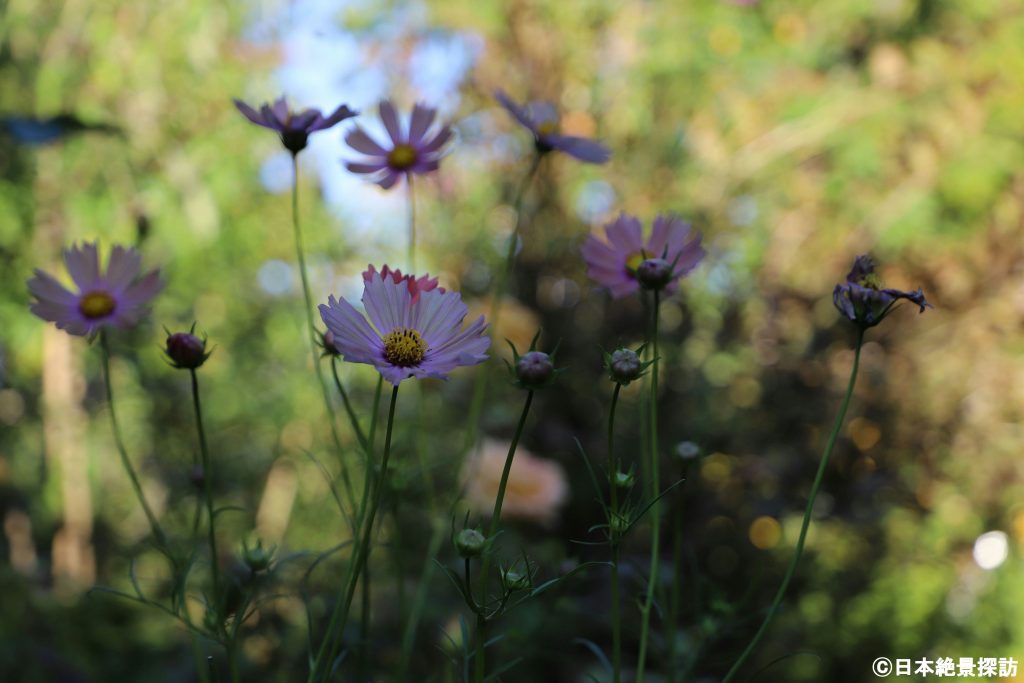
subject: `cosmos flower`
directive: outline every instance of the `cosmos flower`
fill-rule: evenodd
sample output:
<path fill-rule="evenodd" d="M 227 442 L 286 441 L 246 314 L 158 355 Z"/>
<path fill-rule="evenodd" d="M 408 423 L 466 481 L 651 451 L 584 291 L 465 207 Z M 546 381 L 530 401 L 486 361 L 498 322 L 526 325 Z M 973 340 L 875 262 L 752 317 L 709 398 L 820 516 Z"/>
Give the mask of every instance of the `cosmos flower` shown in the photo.
<path fill-rule="evenodd" d="M 314 132 L 327 129 L 348 118 L 358 114 L 343 104 L 326 118 L 318 109 L 306 109 L 299 112 L 292 112 L 283 96 L 271 104 L 263 104 L 258 111 L 238 99 L 233 100 L 237 109 L 252 122 L 260 126 L 277 131 L 285 148 L 295 155 L 307 146 L 308 136 Z"/>
<path fill-rule="evenodd" d="M 516 451 L 509 475 L 501 512 L 502 518 L 519 518 L 549 524 L 556 520 L 560 507 L 567 501 L 569 491 L 565 471 L 557 462 L 539 457 L 520 447 Z M 493 440 L 485 440 L 478 455 L 468 460 L 462 476 L 466 487 L 466 498 L 471 507 L 481 514 L 488 515 L 492 513 L 507 455 L 507 445 Z"/>
<path fill-rule="evenodd" d="M 35 300 L 31 305 L 31 311 L 43 320 L 55 323 L 57 327 L 77 336 L 93 335 L 103 326 L 126 328 L 136 324 L 146 312 L 148 303 L 164 287 L 157 269 L 140 276 L 141 256 L 135 249 L 118 246 L 112 248 L 105 273 L 101 271 L 97 243 L 85 243 L 64 250 L 64 262 L 78 292 L 73 292 L 64 287 L 57 279 L 37 268 L 27 285 Z"/>
<path fill-rule="evenodd" d="M 563 152 L 585 163 L 604 164 L 610 159 L 610 152 L 606 146 L 594 140 L 580 137 L 558 134 L 559 117 L 553 105 L 546 102 L 537 102 L 521 105 L 510 99 L 506 93 L 499 90 L 494 94 L 497 100 L 516 120 L 533 134 L 537 152 L 542 155 L 555 150 Z"/>
<path fill-rule="evenodd" d="M 391 270 L 385 266 L 379 273 L 370 268 L 365 276 L 362 302 L 366 311 L 366 317 L 344 299 L 329 298 L 328 304 L 319 306 L 322 319 L 333 337 L 333 345 L 348 362 L 372 364 L 386 380 L 397 386 L 403 380 L 411 377 L 444 379 L 457 367 L 474 365 L 484 361 L 490 343 L 483 315 L 463 330 L 463 323 L 468 309 L 457 292 L 447 292 L 435 286 L 429 289 L 413 289 L 412 285 L 419 281 L 414 276 L 396 277 L 382 274 Z"/>
<path fill-rule="evenodd" d="M 592 234 L 587 237 L 581 249 L 589 277 L 609 290 L 613 298 L 620 298 L 637 291 L 642 286 L 637 277 L 637 269 L 646 262 L 664 261 L 671 266 L 670 276 L 663 286 L 665 292 L 671 294 L 677 287 L 678 279 L 692 271 L 707 253 L 701 246 L 702 234 L 692 230 L 690 224 L 671 214 L 659 215 L 654 221 L 651 235 L 643 241 L 641 222 L 635 217 L 623 213 L 605 227 L 607 242 Z"/>
<path fill-rule="evenodd" d="M 906 299 L 919 306 L 919 313 L 933 306 L 925 300 L 922 288 L 918 288 L 914 293 L 893 289 L 882 289 L 879 277 L 875 272 L 875 264 L 869 255 L 857 256 L 845 283 L 837 284 L 833 293 L 834 304 L 843 316 L 865 329 L 875 326 L 888 314 L 899 299 Z"/>
<path fill-rule="evenodd" d="M 450 126 L 444 125 L 434 132 L 430 130 L 436 116 L 436 110 L 420 104 L 415 105 L 410 118 L 408 132 L 404 131 L 393 103 L 386 99 L 379 104 L 379 112 L 390 140 L 382 146 L 357 125 L 345 137 L 348 146 L 370 158 L 357 162 L 347 162 L 346 167 L 354 173 L 370 175 L 373 181 L 384 189 L 390 189 L 404 175 L 429 173 L 437 170 L 444 155 L 446 146 L 453 136 Z"/>
<path fill-rule="evenodd" d="M 445 292 L 445 288 L 438 288 L 438 278 L 430 278 L 428 274 L 416 278 L 410 275 L 403 275 L 400 269 L 391 270 L 389 266 L 385 264 L 380 271 L 379 276 L 397 283 L 406 282 L 413 304 L 419 300 L 420 292 L 430 291 L 436 289 L 441 293 Z M 375 267 L 371 263 L 363 274 L 364 283 L 370 283 L 378 273 Z"/>

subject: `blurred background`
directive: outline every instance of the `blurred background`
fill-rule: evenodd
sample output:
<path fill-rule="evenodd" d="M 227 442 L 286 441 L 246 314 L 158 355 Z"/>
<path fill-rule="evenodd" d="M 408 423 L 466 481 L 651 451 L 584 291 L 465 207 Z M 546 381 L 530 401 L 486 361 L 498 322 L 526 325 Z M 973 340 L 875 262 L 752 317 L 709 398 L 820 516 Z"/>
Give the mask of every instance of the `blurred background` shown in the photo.
<path fill-rule="evenodd" d="M 562 132 L 600 138 L 614 150 L 610 164 L 590 167 L 550 154 L 526 196 L 523 246 L 498 333 L 524 346 L 540 326 L 568 372 L 539 396 L 521 446 L 565 475 L 565 490 L 546 515 L 509 516 L 502 547 L 513 559 L 522 547 L 546 579 L 608 553 L 590 527 L 602 517 L 574 439 L 600 464 L 610 385 L 600 371 L 600 348 L 642 341 L 645 314 L 639 300 L 612 301 L 585 278 L 579 244 L 622 209 L 649 223 L 658 212 L 677 211 L 704 233 L 709 256 L 661 311 L 663 482 L 687 475 L 663 507 L 667 520 L 683 520 L 678 547 L 666 526 L 663 601 L 677 578 L 676 626 L 664 608 L 654 620 L 650 681 L 718 681 L 752 636 L 789 560 L 813 474 L 848 376 L 856 331 L 834 311 L 830 294 L 860 252 L 873 253 L 888 287 L 923 288 L 936 309 L 919 317 L 906 306 L 869 334 L 854 400 L 819 497 L 806 553 L 780 615 L 748 669 L 764 681 L 870 681 L 873 658 L 1024 657 L 1021 476 L 1024 320 L 1024 5 L 1016 0 L 706 0 L 690 3 L 530 0 L 123 2 L 0 0 L 0 585 L 0 681 L 195 681 L 195 653 L 220 654 L 162 614 L 89 590 L 94 584 L 128 589 L 131 558 L 140 583 L 158 599 L 167 582 L 111 440 L 96 348 L 29 315 L 26 281 L 35 266 L 61 273 L 60 248 L 75 240 L 136 244 L 169 281 L 148 323 L 113 338 L 118 409 L 147 494 L 169 530 L 186 536 L 197 493 L 189 478 L 195 446 L 187 375 L 162 361 L 163 326 L 178 331 L 196 321 L 217 349 L 201 373 L 219 505 L 240 508 L 219 518 L 223 563 L 257 537 L 286 554 L 327 549 L 347 536 L 318 463 L 334 466 L 306 343 L 289 214 L 290 161 L 274 135 L 243 120 L 230 98 L 259 103 L 284 93 L 301 106 L 352 105 L 372 132 L 379 98 L 436 105 L 459 137 L 438 173 L 417 183 L 421 266 L 484 312 L 514 223 L 513 196 L 528 166 L 533 142 L 491 98 L 498 86 L 519 100 L 549 99 L 563 111 Z M 504 450 L 524 396 L 503 380 L 502 347 L 487 365 L 403 394 L 395 440 L 395 471 L 373 563 L 373 645 L 363 680 L 392 680 L 408 599 L 425 579 L 430 587 L 411 662 L 414 680 L 461 681 L 458 619 L 466 610 L 446 577 L 423 562 L 466 476 L 460 456 L 474 373 L 489 373 L 483 433 Z M 314 297 L 358 296 L 366 263 L 404 264 L 406 196 L 401 185 L 388 193 L 345 171 L 347 122 L 312 137 L 299 178 Z M 597 567 L 506 616 L 491 661 L 524 660 L 502 677 L 509 682 L 608 680 L 597 657 L 577 637 L 609 649 L 607 572 Z M 303 680 L 307 624 L 298 588 L 309 559 L 281 567 L 269 598 L 244 631 L 244 680 Z M 323 627 L 345 558 L 332 556 L 309 579 L 314 624 Z M 641 594 L 650 534 L 643 524 L 625 546 L 627 596 Z M 639 390 L 629 389 L 619 412 L 620 450 L 628 461 L 638 451 Z M 339 368 L 364 419 L 377 377 L 366 365 Z M 626 600 L 626 653 L 635 652 L 639 612 Z M 438 559 L 457 566 L 446 538 Z"/>

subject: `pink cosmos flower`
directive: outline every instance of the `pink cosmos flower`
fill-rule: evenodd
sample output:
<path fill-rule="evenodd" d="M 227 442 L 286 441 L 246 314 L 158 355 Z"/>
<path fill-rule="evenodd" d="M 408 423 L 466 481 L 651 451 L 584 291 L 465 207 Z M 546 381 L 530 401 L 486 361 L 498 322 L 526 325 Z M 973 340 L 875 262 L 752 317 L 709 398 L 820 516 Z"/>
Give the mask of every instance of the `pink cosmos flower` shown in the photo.
<path fill-rule="evenodd" d="M 692 230 L 689 223 L 672 214 L 664 214 L 656 217 L 650 236 L 644 241 L 642 224 L 636 217 L 623 213 L 605 227 L 607 242 L 592 234 L 587 237 L 582 247 L 582 254 L 587 267 L 587 274 L 591 279 L 608 289 L 614 299 L 621 298 L 641 289 L 636 274 L 637 266 L 649 259 L 662 259 L 672 266 L 671 278 L 663 290 L 669 295 L 678 287 L 678 279 L 692 271 L 704 257 L 706 252 L 701 246 L 702 234 Z"/>
<path fill-rule="evenodd" d="M 330 296 L 327 304 L 319 306 L 321 316 L 331 335 L 333 345 L 346 361 L 373 365 L 385 379 L 395 385 L 410 377 L 445 379 L 456 367 L 476 365 L 487 359 L 486 351 L 490 344 L 483 315 L 465 329 L 462 325 L 468 310 L 457 292 L 447 292 L 428 280 L 422 288 L 414 276 L 403 276 L 385 266 L 380 273 L 371 268 L 364 275 L 364 292 L 362 298 L 366 317 L 346 301 Z"/>
<path fill-rule="evenodd" d="M 537 456 L 519 446 L 516 452 L 509 475 L 501 512 L 502 518 L 519 518 L 546 524 L 554 522 L 562 505 L 567 501 L 569 491 L 565 471 L 557 462 Z M 471 507 L 482 515 L 491 515 L 507 455 L 507 445 L 493 440 L 484 440 L 479 454 L 467 461 L 463 476 L 466 487 L 466 498 Z"/>
<path fill-rule="evenodd" d="M 390 279 L 396 283 L 406 282 L 413 304 L 419 300 L 420 292 L 430 291 L 436 289 L 441 293 L 445 292 L 445 288 L 438 288 L 438 278 L 430 278 L 428 273 L 417 278 L 411 275 L 403 275 L 400 269 L 391 270 L 389 266 L 385 264 L 378 275 L 385 280 Z M 364 283 L 370 283 L 378 273 L 375 267 L 371 263 L 363 274 Z"/>
<path fill-rule="evenodd" d="M 504 91 L 498 90 L 494 96 L 504 108 L 523 126 L 533 134 L 535 147 L 539 154 L 546 154 L 555 150 L 565 153 L 585 163 L 604 164 L 610 159 L 611 154 L 607 147 L 600 142 L 586 138 L 558 134 L 559 116 L 554 106 L 547 102 L 534 102 L 523 105 L 515 102 Z"/>
<path fill-rule="evenodd" d="M 164 286 L 157 269 L 140 276 L 141 254 L 135 249 L 116 245 L 112 248 L 105 272 L 101 270 L 97 243 L 85 243 L 63 251 L 64 261 L 77 290 L 73 292 L 66 288 L 54 277 L 37 268 L 27 285 L 35 300 L 31 303 L 31 311 L 43 320 L 55 323 L 57 327 L 77 336 L 91 336 L 104 326 L 127 328 L 137 323 L 146 312 L 149 303 Z"/>
<path fill-rule="evenodd" d="M 430 130 L 436 116 L 436 110 L 417 103 L 412 112 L 407 131 L 403 129 L 393 103 L 385 99 L 379 106 L 379 112 L 390 140 L 382 146 L 357 125 L 345 137 L 347 144 L 355 150 L 368 156 L 367 160 L 359 162 L 346 162 L 346 168 L 355 173 L 369 175 L 382 189 L 388 189 L 395 185 L 403 175 L 424 174 L 436 171 L 445 153 L 445 148 L 453 135 L 450 126 L 445 125 L 434 131 Z"/>

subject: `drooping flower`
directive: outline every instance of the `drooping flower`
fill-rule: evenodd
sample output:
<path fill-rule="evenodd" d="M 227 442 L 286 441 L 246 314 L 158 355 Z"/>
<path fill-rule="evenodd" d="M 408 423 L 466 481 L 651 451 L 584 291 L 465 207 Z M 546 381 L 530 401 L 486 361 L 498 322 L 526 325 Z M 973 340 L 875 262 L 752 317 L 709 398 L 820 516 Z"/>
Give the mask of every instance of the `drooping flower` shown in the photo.
<path fill-rule="evenodd" d="M 415 104 L 410 118 L 408 130 L 404 130 L 392 101 L 384 100 L 379 104 L 379 113 L 390 140 L 382 146 L 357 125 L 345 137 L 348 146 L 370 158 L 356 162 L 346 162 L 346 167 L 353 173 L 370 175 L 372 180 L 385 190 L 394 186 L 403 175 L 426 174 L 437 170 L 453 134 L 450 126 L 444 125 L 435 130 L 431 130 L 437 111 L 424 105 Z"/>
<path fill-rule="evenodd" d="M 561 507 L 567 500 L 569 491 L 565 471 L 557 462 L 537 456 L 519 446 L 512 463 L 501 511 L 502 518 L 520 518 L 548 524 L 555 520 Z M 507 445 L 493 440 L 485 440 L 479 453 L 468 460 L 462 476 L 464 481 L 467 501 L 472 508 L 482 514 L 490 515 L 493 509 L 507 455 Z"/>
<path fill-rule="evenodd" d="M 419 281 L 413 276 L 400 277 L 397 282 L 393 275 L 385 276 L 380 272 L 367 271 L 362 299 L 367 316 L 360 313 L 344 299 L 329 297 L 328 304 L 319 306 L 322 319 L 333 336 L 333 344 L 347 362 L 373 364 L 385 379 L 395 385 L 410 377 L 445 379 L 456 367 L 475 365 L 487 359 L 486 351 L 490 344 L 483 315 L 464 329 L 463 324 L 468 309 L 457 292 L 447 292 L 435 286 L 429 289 L 414 289 L 409 285 Z"/>
<path fill-rule="evenodd" d="M 655 218 L 650 236 L 644 241 L 642 226 L 638 218 L 623 213 L 605 227 L 607 242 L 592 234 L 587 237 L 581 249 L 589 277 L 609 290 L 613 298 L 621 298 L 639 290 L 642 286 L 637 274 L 638 268 L 647 261 L 651 262 L 652 273 L 660 260 L 671 266 L 671 274 L 661 287 L 670 294 L 676 289 L 679 279 L 693 270 L 706 254 L 701 245 L 701 232 L 693 231 L 689 223 L 672 214 L 663 214 Z"/>
<path fill-rule="evenodd" d="M 443 288 L 438 288 L 438 278 L 431 278 L 426 274 L 417 278 L 411 275 L 403 275 L 400 269 L 391 269 L 386 263 L 381 269 L 379 276 L 397 283 L 406 282 L 413 304 L 419 300 L 420 292 L 430 291 L 436 289 L 443 294 L 447 290 Z M 364 283 L 368 283 L 378 274 L 376 269 L 371 263 L 363 274 Z"/>
<path fill-rule="evenodd" d="M 258 111 L 249 105 L 237 99 L 233 100 L 238 110 L 252 122 L 258 125 L 278 132 L 283 145 L 294 155 L 304 149 L 307 145 L 309 135 L 314 132 L 327 129 L 348 118 L 356 116 L 357 112 L 348 108 L 347 105 L 341 105 L 326 117 L 317 109 L 311 108 L 296 112 L 291 110 L 285 98 L 281 97 L 272 104 L 264 103 Z"/>
<path fill-rule="evenodd" d="M 102 327 L 127 328 L 137 323 L 146 312 L 150 301 L 164 286 L 157 269 L 141 275 L 141 254 L 135 249 L 116 245 L 112 248 L 105 272 L 101 270 L 97 243 L 86 243 L 63 250 L 63 255 L 67 270 L 77 289 L 75 293 L 66 288 L 54 277 L 37 268 L 27 285 L 35 300 L 31 305 L 31 312 L 44 320 L 55 323 L 58 328 L 78 336 L 92 335 Z"/>
<path fill-rule="evenodd" d="M 918 288 L 915 292 L 908 292 L 895 289 L 882 289 L 879 277 L 875 272 L 875 264 L 869 255 L 859 255 L 855 260 L 853 267 L 846 277 L 846 282 L 836 285 L 833 294 L 834 304 L 843 316 L 865 329 L 872 327 L 880 323 L 900 299 L 906 299 L 919 306 L 919 313 L 933 306 L 925 300 L 922 288 Z"/>
<path fill-rule="evenodd" d="M 535 102 L 524 105 L 516 103 L 499 89 L 495 94 L 496 99 L 516 120 L 533 134 L 537 154 L 544 154 L 556 150 L 567 154 L 585 163 L 604 164 L 610 159 L 610 152 L 607 147 L 598 141 L 576 136 L 563 135 L 559 133 L 559 116 L 554 106 L 547 102 Z"/>

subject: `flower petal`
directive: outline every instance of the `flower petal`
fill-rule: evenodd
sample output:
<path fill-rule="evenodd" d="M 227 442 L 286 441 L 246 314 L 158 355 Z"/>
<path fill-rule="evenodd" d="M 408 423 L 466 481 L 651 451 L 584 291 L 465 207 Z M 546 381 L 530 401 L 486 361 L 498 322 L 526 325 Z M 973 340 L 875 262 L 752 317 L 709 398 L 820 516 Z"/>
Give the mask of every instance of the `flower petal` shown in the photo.
<path fill-rule="evenodd" d="M 543 135 L 542 141 L 546 143 L 551 147 L 567 154 L 585 163 L 598 164 L 604 164 L 610 159 L 611 153 L 607 146 L 597 141 L 586 138 L 553 134 Z"/>
<path fill-rule="evenodd" d="M 499 89 L 493 94 L 499 103 L 522 125 L 532 132 L 536 133 L 536 124 L 532 119 L 528 109 L 510 99 L 505 92 Z"/>
<path fill-rule="evenodd" d="M 398 283 L 378 276 L 365 283 L 362 301 L 370 320 L 381 337 L 395 329 L 409 326 L 411 299 L 407 286 L 403 283 Z"/>
<path fill-rule="evenodd" d="M 348 145 L 357 151 L 372 156 L 387 157 L 387 151 L 367 134 L 362 128 L 356 126 L 346 134 L 345 141 Z"/>
<path fill-rule="evenodd" d="M 393 104 L 388 100 L 382 100 L 379 106 L 379 110 L 380 116 L 391 139 L 396 144 L 401 144 L 405 142 L 401 129 L 397 113 Z"/>
<path fill-rule="evenodd" d="M 383 346 L 379 337 L 362 315 L 344 299 L 336 299 L 332 294 L 329 298 L 327 305 L 322 304 L 318 307 L 323 321 L 334 337 L 334 345 L 348 362 L 376 364 L 381 357 Z"/>
<path fill-rule="evenodd" d="M 116 290 L 122 290 L 138 277 L 141 267 L 141 254 L 133 248 L 116 245 L 112 248 L 104 280 L 109 287 Z"/>
<path fill-rule="evenodd" d="M 84 292 L 98 285 L 100 280 L 99 271 L 99 257 L 96 243 L 84 243 L 80 246 L 74 246 L 64 251 L 64 259 L 68 271 L 76 285 Z"/>
<path fill-rule="evenodd" d="M 409 143 L 415 146 L 423 137 L 434 120 L 436 115 L 437 110 L 417 103 L 414 107 L 411 117 L 409 132 Z"/>
<path fill-rule="evenodd" d="M 263 116 L 252 107 L 238 99 L 232 99 L 237 109 L 248 119 L 253 123 L 265 127 L 269 127 Z"/>

